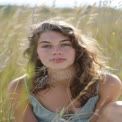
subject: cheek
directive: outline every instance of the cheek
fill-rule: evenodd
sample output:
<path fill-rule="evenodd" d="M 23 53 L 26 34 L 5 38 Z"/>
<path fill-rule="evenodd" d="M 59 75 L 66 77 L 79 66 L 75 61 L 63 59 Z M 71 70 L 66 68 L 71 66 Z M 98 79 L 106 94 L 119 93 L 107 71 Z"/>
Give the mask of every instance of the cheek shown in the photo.
<path fill-rule="evenodd" d="M 76 54 L 75 50 L 71 52 L 73 62 L 75 59 Z"/>
<path fill-rule="evenodd" d="M 69 50 L 65 51 L 68 53 L 64 53 L 67 55 L 67 58 L 68 56 L 70 60 L 75 60 L 75 57 L 76 53 L 74 49 L 70 49 L 72 50 L 67 51 Z"/>
<path fill-rule="evenodd" d="M 40 60 L 47 59 L 44 57 L 47 57 L 47 52 L 42 49 L 37 48 L 37 54 Z"/>

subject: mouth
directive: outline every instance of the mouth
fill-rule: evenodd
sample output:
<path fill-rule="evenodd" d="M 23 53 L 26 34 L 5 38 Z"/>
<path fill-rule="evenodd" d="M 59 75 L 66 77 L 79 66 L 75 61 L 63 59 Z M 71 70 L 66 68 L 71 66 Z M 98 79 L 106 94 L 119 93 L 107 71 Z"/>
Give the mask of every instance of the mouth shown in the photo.
<path fill-rule="evenodd" d="M 61 58 L 54 58 L 49 61 L 51 61 L 55 63 L 61 63 L 65 61 L 67 59 Z"/>

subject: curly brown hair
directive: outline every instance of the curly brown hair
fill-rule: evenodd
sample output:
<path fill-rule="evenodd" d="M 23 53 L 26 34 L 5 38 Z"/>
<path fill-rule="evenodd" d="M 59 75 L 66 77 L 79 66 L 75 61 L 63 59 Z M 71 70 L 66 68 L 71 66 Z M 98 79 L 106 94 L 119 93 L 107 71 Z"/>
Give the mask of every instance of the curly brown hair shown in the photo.
<path fill-rule="evenodd" d="M 53 31 L 58 32 L 70 38 L 70 40 L 72 43 L 74 50 L 75 48 L 76 54 L 74 64 L 77 70 L 73 81 L 71 82 L 70 87 L 72 98 L 78 98 L 80 101 L 82 105 L 86 103 L 87 100 L 91 97 L 95 95 L 98 82 L 99 81 L 104 78 L 106 78 L 103 76 L 105 76 L 103 72 L 106 68 L 106 64 L 99 50 L 100 48 L 98 44 L 95 39 L 93 39 L 82 34 L 80 30 L 77 29 L 73 26 L 63 21 L 51 20 L 47 20 L 49 21 L 45 21 L 38 24 L 33 25 L 32 37 L 28 37 L 29 41 L 29 47 L 25 50 L 25 54 L 27 54 L 29 59 L 29 64 L 32 64 L 33 66 L 33 70 L 31 73 L 34 75 L 31 75 L 32 87 L 31 91 L 36 94 L 38 91 L 43 90 L 51 86 L 47 83 L 48 81 L 48 73 L 46 68 L 38 58 L 38 56 L 36 50 L 37 46 L 37 42 L 41 34 L 47 31 Z"/>

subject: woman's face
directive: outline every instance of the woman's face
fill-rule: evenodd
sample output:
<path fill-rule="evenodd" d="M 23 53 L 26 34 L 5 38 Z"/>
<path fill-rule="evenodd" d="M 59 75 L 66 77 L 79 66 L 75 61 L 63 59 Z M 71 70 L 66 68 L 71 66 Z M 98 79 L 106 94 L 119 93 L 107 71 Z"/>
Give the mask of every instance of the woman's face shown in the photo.
<path fill-rule="evenodd" d="M 69 67 L 73 65 L 74 64 L 75 56 L 75 50 L 72 46 L 72 44 L 69 38 L 70 37 L 65 36 L 62 34 L 58 32 L 52 31 L 48 31 L 43 33 L 40 35 L 39 41 L 38 39 L 37 49 L 37 53 L 39 58 L 43 64 L 44 65 L 49 68 L 54 69 L 64 69 Z"/>

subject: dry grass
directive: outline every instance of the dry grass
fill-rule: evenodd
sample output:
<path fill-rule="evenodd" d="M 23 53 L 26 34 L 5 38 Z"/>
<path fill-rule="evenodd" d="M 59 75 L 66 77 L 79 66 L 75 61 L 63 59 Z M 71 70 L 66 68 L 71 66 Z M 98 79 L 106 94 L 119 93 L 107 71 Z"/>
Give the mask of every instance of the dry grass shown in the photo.
<path fill-rule="evenodd" d="M 27 40 L 28 32 L 30 28 L 29 27 L 30 25 L 44 20 L 53 18 L 58 19 L 62 19 L 67 21 L 73 24 L 80 29 L 82 29 L 83 33 L 85 33 L 97 39 L 104 49 L 103 54 L 108 57 L 109 57 L 109 65 L 114 69 L 116 69 L 111 72 L 117 75 L 122 79 L 122 24 L 122 20 L 121 22 L 122 16 L 122 10 L 117 10 L 110 8 L 98 8 L 94 6 L 90 7 L 85 6 L 83 7 L 75 7 L 72 9 L 68 8 L 62 9 L 55 8 L 54 5 L 52 8 L 48 8 L 44 6 L 40 6 L 35 8 L 24 7 L 26 6 L 19 7 L 13 6 L 14 7 L 8 6 L 1 6 L 0 9 L 0 43 L 0 80 L 1 78 L 0 85 L 0 122 L 6 121 L 10 122 L 10 118 L 12 118 L 11 110 L 7 106 L 7 98 L 8 94 L 7 93 L 7 87 L 11 80 L 23 74 L 24 74 L 25 70 L 24 70 L 26 62 L 25 58 L 23 57 L 23 53 L 24 49 L 28 46 Z"/>

